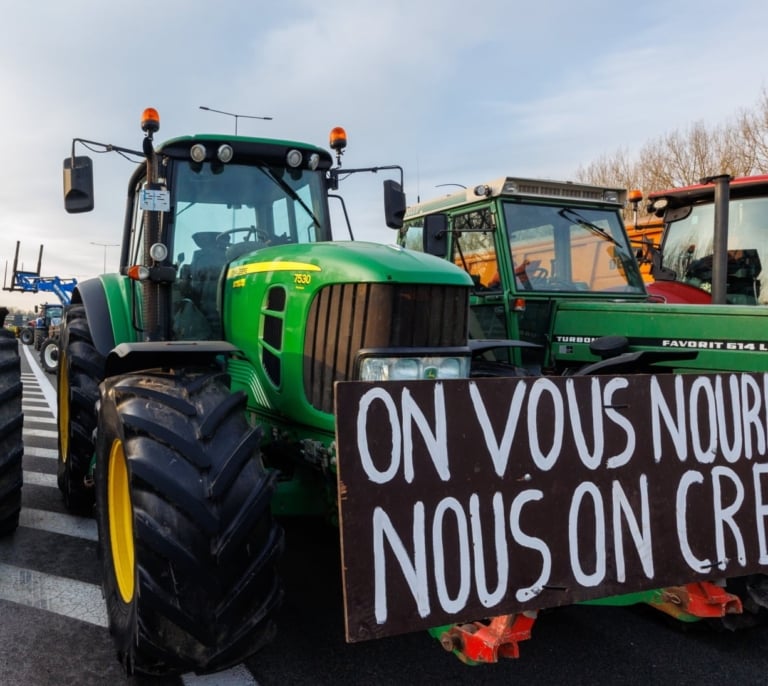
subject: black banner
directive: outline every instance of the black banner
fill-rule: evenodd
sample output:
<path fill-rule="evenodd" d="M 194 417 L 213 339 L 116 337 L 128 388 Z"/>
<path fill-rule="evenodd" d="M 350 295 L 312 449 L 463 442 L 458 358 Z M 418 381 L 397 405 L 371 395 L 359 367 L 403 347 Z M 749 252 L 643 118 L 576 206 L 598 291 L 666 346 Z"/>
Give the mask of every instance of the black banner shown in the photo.
<path fill-rule="evenodd" d="M 336 385 L 338 472 L 347 640 L 356 641 L 458 622 L 700 580 L 738 576 L 768 569 L 766 522 L 768 515 L 768 374 L 681 375 L 598 377 L 454 380 L 376 383 L 344 382 Z"/>

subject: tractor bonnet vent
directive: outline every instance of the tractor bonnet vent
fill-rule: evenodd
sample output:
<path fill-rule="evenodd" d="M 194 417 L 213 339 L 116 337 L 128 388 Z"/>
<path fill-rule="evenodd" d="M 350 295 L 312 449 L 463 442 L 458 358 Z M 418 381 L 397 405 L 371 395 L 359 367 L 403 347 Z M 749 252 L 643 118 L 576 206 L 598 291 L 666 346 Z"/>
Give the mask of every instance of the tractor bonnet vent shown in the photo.
<path fill-rule="evenodd" d="M 468 292 L 465 287 L 420 284 L 375 283 L 371 284 L 338 284 L 327 286 L 318 292 L 311 306 L 304 345 L 304 384 L 306 396 L 314 407 L 329 413 L 333 411 L 333 385 L 335 381 L 352 380 L 357 352 L 363 348 L 431 347 L 439 346 L 452 347 L 466 346 L 467 341 Z"/>

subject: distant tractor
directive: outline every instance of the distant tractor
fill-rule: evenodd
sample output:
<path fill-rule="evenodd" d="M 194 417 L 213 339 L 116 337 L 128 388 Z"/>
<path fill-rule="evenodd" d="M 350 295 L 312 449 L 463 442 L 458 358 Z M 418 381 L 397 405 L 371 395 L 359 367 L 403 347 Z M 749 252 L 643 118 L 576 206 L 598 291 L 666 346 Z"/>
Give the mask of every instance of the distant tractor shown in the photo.
<path fill-rule="evenodd" d="M 723 175 L 701 180 L 700 184 L 652 192 L 647 197 L 648 216 L 644 219 L 635 219 L 628 227 L 629 236 L 641 249 L 641 265 L 653 283 L 648 286 L 649 292 L 674 284 L 698 289 L 710 302 L 733 304 L 768 304 L 768 216 L 768 174 L 734 178 Z M 642 197 L 635 197 L 635 217 L 639 214 L 637 206 Z"/>
<path fill-rule="evenodd" d="M 32 345 L 39 352 L 41 365 L 46 372 L 55 373 L 58 363 L 59 328 L 64 307 L 70 303 L 72 293 L 78 281 L 74 278 L 64 279 L 57 276 L 45 277 L 40 275 L 43 250 L 43 245 L 40 246 L 37 271 L 27 271 L 18 268 L 20 244 L 17 240 L 13 269 L 13 273 L 10 285 L 4 283 L 4 290 L 36 293 L 41 292 L 52 292 L 59 298 L 59 304 L 46 303 L 34 309 L 38 316 L 20 329 L 19 336 L 24 345 Z"/>

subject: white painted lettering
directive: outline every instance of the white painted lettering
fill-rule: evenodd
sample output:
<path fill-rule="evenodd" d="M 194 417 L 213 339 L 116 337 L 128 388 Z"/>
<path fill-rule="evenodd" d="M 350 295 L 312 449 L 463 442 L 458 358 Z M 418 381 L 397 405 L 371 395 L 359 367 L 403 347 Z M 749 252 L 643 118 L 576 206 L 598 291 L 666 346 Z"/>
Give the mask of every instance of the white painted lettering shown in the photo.
<path fill-rule="evenodd" d="M 470 498 L 470 522 L 472 530 L 474 568 L 475 574 L 475 584 L 480 602 L 486 607 L 492 607 L 502 600 L 507 589 L 509 573 L 509 560 L 505 526 L 503 497 L 499 491 L 493 494 L 492 506 L 493 504 L 494 542 L 496 565 L 495 572 L 497 583 L 494 591 L 489 591 L 486 575 L 485 564 L 485 547 L 482 526 L 483 520 L 480 511 L 478 494 L 473 494 Z"/>
<path fill-rule="evenodd" d="M 387 391 L 379 387 L 375 387 L 366 392 L 360 400 L 357 418 L 357 443 L 361 464 L 369 479 L 376 484 L 382 484 L 387 483 L 393 479 L 399 468 L 400 464 L 401 430 L 396 405 Z M 392 442 L 390 463 L 387 469 L 382 472 L 377 469 L 371 456 L 368 443 L 367 416 L 368 410 L 372 403 L 377 400 L 383 402 L 388 413 L 390 434 Z M 376 426 L 375 436 L 388 433 L 381 431 L 381 426 Z"/>
<path fill-rule="evenodd" d="M 662 457 L 662 434 L 661 419 L 669 433 L 673 443 L 677 457 L 681 461 L 685 461 L 687 457 L 687 432 L 686 428 L 683 377 L 676 375 L 675 380 L 675 416 L 671 411 L 655 377 L 650 377 L 651 415 L 651 426 L 654 461 L 658 463 Z"/>
<path fill-rule="evenodd" d="M 601 466 L 604 448 L 604 437 L 602 403 L 602 397 L 599 377 L 591 377 L 591 405 L 585 409 L 585 414 L 592 416 L 593 452 L 590 451 L 585 438 L 577 400 L 574 388 L 574 380 L 569 378 L 566 382 L 566 394 L 568 402 L 568 410 L 573 434 L 578 454 L 583 464 L 589 469 L 594 470 Z"/>
<path fill-rule="evenodd" d="M 470 382 L 469 387 L 470 395 L 476 415 L 481 427 L 486 446 L 489 452 L 497 476 L 503 477 L 505 473 L 516 431 L 526 390 L 526 384 L 520 381 L 516 386 L 510 404 L 508 415 L 501 441 L 497 442 L 488 414 L 476 383 Z"/>
<path fill-rule="evenodd" d="M 435 564 L 435 577 L 436 591 L 441 608 L 445 611 L 454 614 L 459 612 L 465 607 L 471 586 L 469 536 L 466 515 L 460 503 L 455 498 L 449 497 L 441 500 L 436 509 L 434 516 L 432 530 Z M 455 538 L 459 541 L 458 560 L 451 559 L 449 564 L 454 567 L 458 561 L 459 578 L 459 587 L 454 598 L 450 596 L 445 573 L 446 564 L 443 540 L 445 521 L 445 514 L 452 511 L 455 519 Z"/>
<path fill-rule="evenodd" d="M 606 540 L 604 507 L 602 497 L 597 486 L 590 482 L 584 482 L 576 488 L 571 502 L 568 525 L 571 568 L 578 583 L 585 587 L 593 587 L 599 585 L 605 577 L 606 571 Z M 581 516 L 581 505 L 585 496 L 589 496 L 593 503 L 594 525 L 594 536 L 587 536 L 588 540 L 593 542 L 594 548 L 595 570 L 591 573 L 585 572 L 581 565 L 580 556 L 579 523 L 583 520 Z"/>
<path fill-rule="evenodd" d="M 559 456 L 562 446 L 564 427 L 564 416 L 563 399 L 557 386 L 547 378 L 539 378 L 533 384 L 529 398 L 527 416 L 527 425 L 530 448 L 533 460 L 537 467 L 543 471 L 547 471 L 553 467 Z M 540 426 L 547 426 L 547 431 L 539 431 L 538 415 L 540 399 L 545 393 L 551 398 L 552 416 L 546 423 L 542 422 Z M 547 454 L 543 454 L 539 438 L 550 437 L 552 442 Z"/>
<path fill-rule="evenodd" d="M 385 539 L 387 540 L 415 601 L 418 613 L 422 618 L 430 615 L 430 607 L 428 587 L 428 575 L 426 551 L 424 506 L 422 502 L 415 502 L 413 509 L 414 515 L 412 533 L 413 560 L 410 559 L 409 554 L 391 522 L 390 518 L 381 507 L 375 507 L 373 514 L 372 531 L 373 537 L 375 618 L 379 624 L 385 623 L 388 615 L 386 577 L 386 556 L 384 548 Z"/>
<path fill-rule="evenodd" d="M 450 472 L 448 462 L 448 455 L 447 422 L 443 387 L 443 383 L 435 383 L 434 388 L 434 401 L 435 429 L 433 433 L 424 414 L 413 399 L 409 390 L 405 387 L 402 396 L 403 430 L 403 443 L 404 475 L 407 483 L 412 483 L 414 477 L 413 454 L 413 438 L 412 427 L 415 422 L 426 445 L 427 450 L 439 476 L 442 481 L 450 481 Z"/>
<path fill-rule="evenodd" d="M 768 473 L 768 464 L 763 463 L 753 465 L 753 482 L 755 494 L 756 523 L 758 539 L 758 545 L 759 563 L 762 565 L 768 565 L 768 543 L 766 535 L 766 519 L 768 516 L 768 504 L 765 499 L 762 484 L 762 476 Z"/>
<path fill-rule="evenodd" d="M 679 546 L 684 559 L 688 566 L 696 572 L 704 573 L 712 569 L 712 562 L 708 559 L 699 559 L 693 553 L 688 540 L 687 513 L 687 500 L 689 487 L 695 483 L 702 483 L 705 479 L 699 471 L 690 470 L 685 472 L 678 485 L 676 500 L 676 522 Z"/>
<path fill-rule="evenodd" d="M 746 566 L 746 553 L 743 539 L 737 524 L 734 520 L 734 516 L 740 508 L 744 499 L 744 487 L 736 473 L 730 467 L 717 466 L 712 469 L 714 512 L 715 538 L 719 570 L 724 570 L 728 564 L 725 540 L 725 527 L 727 526 L 730 531 L 735 543 L 737 552 L 736 559 L 741 566 Z M 721 486 L 721 479 L 729 480 L 735 490 L 734 501 L 727 505 L 723 504 L 723 490 Z"/>
<path fill-rule="evenodd" d="M 716 402 L 715 393 L 709 378 L 704 377 L 697 377 L 691 385 L 690 394 L 690 424 L 691 440 L 694 456 L 700 464 L 711 464 L 715 459 L 717 448 Z M 705 416 L 707 420 L 702 428 L 699 424 L 699 395 L 703 395 L 705 406 Z"/>
<path fill-rule="evenodd" d="M 614 393 L 628 387 L 629 383 L 626 378 L 616 377 L 611 379 L 607 382 L 603 393 L 606 417 L 623 430 L 626 436 L 626 443 L 622 451 L 608 458 L 606 462 L 606 466 L 611 469 L 615 469 L 625 466 L 630 460 L 635 451 L 636 443 L 635 431 L 630 421 L 618 411 L 612 407 Z"/>
<path fill-rule="evenodd" d="M 640 478 L 639 490 L 640 496 L 640 517 L 643 525 L 639 524 L 628 498 L 620 482 L 614 481 L 612 485 L 612 499 L 614 550 L 617 572 L 617 580 L 622 583 L 626 580 L 626 576 L 622 520 L 622 515 L 627 525 L 645 575 L 649 579 L 654 578 L 654 570 L 648 489 L 648 478 L 644 473 Z"/>
<path fill-rule="evenodd" d="M 518 589 L 516 593 L 516 599 L 520 602 L 530 600 L 540 594 L 551 576 L 552 560 L 551 552 L 545 541 L 537 537 L 530 536 L 522 531 L 520 527 L 520 519 L 523 507 L 529 502 L 542 500 L 544 494 L 541 490 L 530 489 L 522 492 L 516 496 L 510 508 L 509 521 L 510 528 L 513 539 L 521 546 L 535 550 L 541 554 L 542 558 L 541 574 L 530 586 Z"/>

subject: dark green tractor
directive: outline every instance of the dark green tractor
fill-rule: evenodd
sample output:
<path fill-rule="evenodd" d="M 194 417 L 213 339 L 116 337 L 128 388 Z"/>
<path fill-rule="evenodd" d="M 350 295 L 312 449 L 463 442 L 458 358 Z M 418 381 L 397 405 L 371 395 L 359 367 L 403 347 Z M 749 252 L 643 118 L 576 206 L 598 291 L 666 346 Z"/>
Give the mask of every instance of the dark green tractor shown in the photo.
<path fill-rule="evenodd" d="M 343 380 L 467 376 L 469 365 L 467 326 L 470 277 L 440 259 L 394 247 L 362 242 L 332 242 L 328 198 L 339 182 L 330 153 L 314 146 L 288 141 L 216 135 L 175 138 L 154 149 L 153 134 L 160 125 L 155 111 L 147 110 L 143 151 L 104 147 L 145 157 L 129 181 L 119 272 L 78 283 L 62 325 L 58 374 L 59 486 L 71 511 L 96 511 L 110 628 L 126 671 L 161 674 L 216 671 L 245 660 L 271 638 L 282 591 L 275 571 L 284 538 L 274 514 L 336 516 L 334 383 Z M 70 213 L 93 208 L 92 168 L 88 157 L 76 157 L 74 153 L 64 163 L 65 206 Z M 396 226 L 405 207 L 399 185 L 385 181 L 388 224 Z"/>

